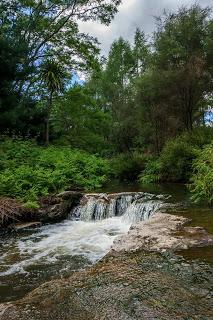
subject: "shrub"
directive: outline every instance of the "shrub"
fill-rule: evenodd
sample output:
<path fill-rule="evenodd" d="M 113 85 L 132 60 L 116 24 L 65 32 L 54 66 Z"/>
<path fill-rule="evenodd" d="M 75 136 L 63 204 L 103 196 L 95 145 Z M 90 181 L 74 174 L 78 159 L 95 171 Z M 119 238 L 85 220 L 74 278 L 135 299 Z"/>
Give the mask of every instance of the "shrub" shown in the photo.
<path fill-rule="evenodd" d="M 144 171 L 142 173 L 139 177 L 139 182 L 144 184 L 155 183 L 159 182 L 161 179 L 160 171 L 161 167 L 161 164 L 159 160 L 155 159 L 152 159 L 148 161 Z"/>
<path fill-rule="evenodd" d="M 194 202 L 198 202 L 205 201 L 210 204 L 213 204 L 213 144 L 207 146 L 202 150 L 197 158 L 193 163 L 193 174 L 191 180 L 190 178 L 191 185 L 190 183 L 189 188 L 192 194 L 192 197 L 191 197 Z"/>
<path fill-rule="evenodd" d="M 15 167 L 16 167 L 24 163 L 27 163 L 33 165 L 34 160 L 40 153 L 42 148 L 38 148 L 35 142 L 31 140 L 24 140 L 20 138 L 11 139 L 9 138 L 4 138 L 3 141 L 0 141 L 0 170 L 2 170 L 6 168 Z"/>
<path fill-rule="evenodd" d="M 188 181 L 192 171 L 192 162 L 196 157 L 198 153 L 198 149 L 188 143 L 184 141 L 179 137 L 173 141 L 169 141 L 165 146 L 159 159 L 160 163 L 160 175 L 162 181 L 183 182 L 187 182 Z"/>
<path fill-rule="evenodd" d="M 168 142 L 163 149 L 159 158 L 157 159 L 151 159 L 147 164 L 144 170 L 140 176 L 139 181 L 143 183 L 164 182 L 186 182 L 188 181 L 192 171 L 192 162 L 196 157 L 198 153 L 198 149 L 186 141 L 185 142 L 182 136 Z"/>
<path fill-rule="evenodd" d="M 111 163 L 112 176 L 117 179 L 121 181 L 135 181 L 138 177 L 142 170 L 144 170 L 147 161 L 147 157 L 144 155 L 137 152 L 133 152 L 135 153 L 121 154 L 112 160 Z"/>
<path fill-rule="evenodd" d="M 1 149 L 0 154 L 3 154 L 0 164 L 0 195 L 7 196 L 23 200 L 29 204 L 35 206 L 38 197 L 43 196 L 63 190 L 66 186 L 72 186 L 84 188 L 88 190 L 98 189 L 106 181 L 109 174 L 109 165 L 107 161 L 93 155 L 77 150 L 73 150 L 67 147 L 53 147 L 45 148 L 37 146 L 29 141 L 23 141 L 19 139 L 13 140 L 7 139 L 0 145 Z"/>
<path fill-rule="evenodd" d="M 196 127 L 198 128 L 194 128 L 192 131 L 183 133 L 178 139 L 196 148 L 202 148 L 206 145 L 211 143 L 213 134 L 213 127 Z"/>

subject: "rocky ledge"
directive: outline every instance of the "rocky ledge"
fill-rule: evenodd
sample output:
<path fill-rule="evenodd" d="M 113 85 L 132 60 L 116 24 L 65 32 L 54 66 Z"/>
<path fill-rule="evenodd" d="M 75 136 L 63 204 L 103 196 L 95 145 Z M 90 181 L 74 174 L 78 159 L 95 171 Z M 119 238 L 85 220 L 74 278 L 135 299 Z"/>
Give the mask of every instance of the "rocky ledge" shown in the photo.
<path fill-rule="evenodd" d="M 158 212 L 148 220 L 138 223 L 132 226 L 127 234 L 122 236 L 118 238 L 114 241 L 113 250 L 118 251 L 132 251 L 141 250 L 163 252 L 163 251 L 172 250 L 174 251 L 199 246 L 213 245 L 213 235 L 209 235 L 204 228 L 198 227 L 190 227 L 185 225 L 190 222 L 190 220 L 181 216 L 177 216 L 169 214 L 163 213 Z"/>
<path fill-rule="evenodd" d="M 78 204 L 80 200 L 83 196 L 83 193 L 78 191 L 65 191 L 53 196 L 48 197 L 40 200 L 40 208 L 38 211 L 38 215 L 40 216 L 40 220 L 43 222 L 56 222 L 67 218 L 70 213 L 71 209 Z"/>
<path fill-rule="evenodd" d="M 212 236 L 208 235 L 203 229 L 187 227 L 188 219 L 160 213 L 148 221 L 133 226 L 127 235 L 117 239 L 108 255 L 92 267 L 84 271 L 74 273 L 70 278 L 51 281 L 35 289 L 23 299 L 12 303 L 8 303 L 0 305 L 0 320 L 7 320 L 109 320 L 154 320 L 172 320 L 196 319 L 209 320 L 213 318 L 212 299 L 213 271 L 212 266 L 202 262 L 194 261 L 189 262 L 174 254 L 173 250 L 192 246 L 212 244 Z"/>
<path fill-rule="evenodd" d="M 77 205 L 82 197 L 83 197 L 83 193 L 79 191 L 64 191 L 64 192 L 46 197 L 41 198 L 39 201 L 39 209 L 27 209 L 20 203 L 16 200 L 8 198 L 0 198 L 0 232 L 11 231 L 20 231 L 26 228 L 32 228 L 44 223 L 52 223 L 60 221 L 67 218 L 71 211 L 73 207 Z"/>

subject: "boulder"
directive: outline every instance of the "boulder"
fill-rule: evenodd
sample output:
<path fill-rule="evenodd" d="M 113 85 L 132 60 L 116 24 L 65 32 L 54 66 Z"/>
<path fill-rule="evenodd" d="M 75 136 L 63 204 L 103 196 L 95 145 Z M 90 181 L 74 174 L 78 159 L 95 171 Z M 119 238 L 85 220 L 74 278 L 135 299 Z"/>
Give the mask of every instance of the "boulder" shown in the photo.
<path fill-rule="evenodd" d="M 77 191 L 65 191 L 61 193 L 60 193 L 55 196 L 53 196 L 46 198 L 41 199 L 41 205 L 39 211 L 40 221 L 45 223 L 48 222 L 56 222 L 67 218 L 72 208 L 79 203 L 80 200 L 83 196 L 83 194 Z"/>
<path fill-rule="evenodd" d="M 112 249 L 116 251 L 124 251 L 129 252 L 139 250 L 162 252 L 170 250 L 179 250 L 194 247 L 200 246 L 213 245 L 213 235 L 207 233 L 206 230 L 200 227 L 189 227 L 185 226 L 190 220 L 184 217 L 158 212 L 153 216 L 149 219 L 138 223 L 134 225 L 132 225 L 128 233 L 119 237 L 115 239 Z"/>
<path fill-rule="evenodd" d="M 40 199 L 40 205 L 39 209 L 29 209 L 25 208 L 22 204 L 13 199 L 1 198 L 2 205 L 4 209 L 4 214 L 5 218 L 3 220 L 3 209 L 1 210 L 2 216 L 0 220 L 2 220 L 2 224 L 0 221 L 0 232 L 4 233 L 11 230 L 20 231 L 26 228 L 35 227 L 42 223 L 52 223 L 60 221 L 67 218 L 72 208 L 80 202 L 80 200 L 83 196 L 82 192 L 76 191 L 65 191 L 55 195 L 51 195 Z M 0 204 L 0 210 L 1 208 L 1 202 Z"/>

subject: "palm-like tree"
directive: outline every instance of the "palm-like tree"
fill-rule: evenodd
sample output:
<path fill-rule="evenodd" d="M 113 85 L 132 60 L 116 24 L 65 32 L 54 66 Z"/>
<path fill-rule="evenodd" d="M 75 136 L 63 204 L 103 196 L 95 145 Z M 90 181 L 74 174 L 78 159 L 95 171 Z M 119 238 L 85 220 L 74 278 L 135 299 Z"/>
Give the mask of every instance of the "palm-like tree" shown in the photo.
<path fill-rule="evenodd" d="M 49 94 L 48 97 L 47 110 L 46 125 L 45 136 L 46 146 L 50 145 L 49 144 L 49 127 L 51 111 L 52 111 L 53 95 L 58 93 L 62 91 L 64 86 L 64 79 L 65 75 L 64 71 L 60 65 L 56 61 L 52 60 L 48 60 L 43 63 L 43 64 L 41 68 L 41 76 L 47 88 Z"/>

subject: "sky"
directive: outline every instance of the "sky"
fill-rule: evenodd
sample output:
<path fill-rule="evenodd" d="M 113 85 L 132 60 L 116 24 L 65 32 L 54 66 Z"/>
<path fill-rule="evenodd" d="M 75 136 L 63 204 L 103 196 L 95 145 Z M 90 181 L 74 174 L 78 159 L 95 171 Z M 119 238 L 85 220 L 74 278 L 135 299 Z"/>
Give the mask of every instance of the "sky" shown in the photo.
<path fill-rule="evenodd" d="M 196 2 L 193 0 L 123 0 L 121 5 L 119 7 L 119 11 L 116 15 L 114 19 L 109 26 L 104 26 L 99 23 L 95 22 L 81 22 L 79 25 L 81 31 L 87 33 L 93 36 L 98 38 L 99 42 L 100 42 L 101 54 L 106 56 L 113 41 L 121 36 L 125 39 L 131 41 L 133 40 L 134 34 L 135 29 L 138 27 L 144 31 L 145 33 L 150 35 L 155 29 L 155 16 L 160 16 L 163 12 L 165 8 L 168 12 L 172 11 L 177 10 L 178 7 L 185 6 L 189 6 Z M 196 3 L 204 7 L 213 5 L 212 0 L 197 0 Z"/>

